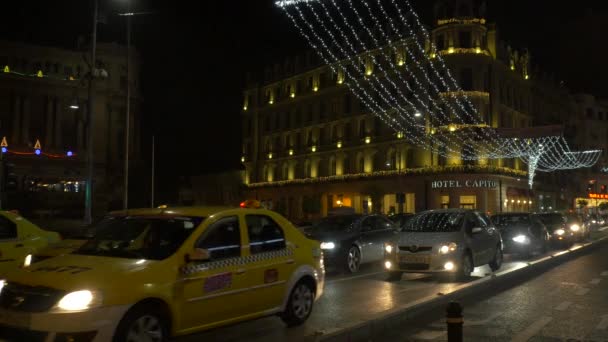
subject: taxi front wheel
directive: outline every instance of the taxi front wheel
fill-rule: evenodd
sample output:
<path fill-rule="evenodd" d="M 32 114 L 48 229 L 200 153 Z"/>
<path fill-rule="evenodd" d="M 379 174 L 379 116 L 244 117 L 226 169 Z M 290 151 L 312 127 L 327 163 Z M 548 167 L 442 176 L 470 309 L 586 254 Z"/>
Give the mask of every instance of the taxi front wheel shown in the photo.
<path fill-rule="evenodd" d="M 114 338 L 114 342 L 135 342 L 139 341 L 164 342 L 169 340 L 169 332 L 167 324 L 167 319 L 161 310 L 151 305 L 140 305 L 130 310 L 124 317 L 118 325 Z"/>
<path fill-rule="evenodd" d="M 308 319 L 312 311 L 315 295 L 313 286 L 308 282 L 310 281 L 300 280 L 293 289 L 290 295 L 285 312 L 281 316 L 282 319 L 289 327 L 301 325 Z"/>

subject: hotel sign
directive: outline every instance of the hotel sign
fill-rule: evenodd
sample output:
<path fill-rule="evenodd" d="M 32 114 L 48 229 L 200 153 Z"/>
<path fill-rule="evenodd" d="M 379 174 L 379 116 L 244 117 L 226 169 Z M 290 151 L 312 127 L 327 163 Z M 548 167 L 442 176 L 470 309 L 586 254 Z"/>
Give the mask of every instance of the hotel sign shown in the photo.
<path fill-rule="evenodd" d="M 608 194 L 600 194 L 590 193 L 589 196 L 589 198 L 594 199 L 608 199 Z"/>
<path fill-rule="evenodd" d="M 438 189 L 461 188 L 476 188 L 493 189 L 498 187 L 499 185 L 498 181 L 478 179 L 479 180 L 449 180 L 431 181 L 431 189 Z"/>

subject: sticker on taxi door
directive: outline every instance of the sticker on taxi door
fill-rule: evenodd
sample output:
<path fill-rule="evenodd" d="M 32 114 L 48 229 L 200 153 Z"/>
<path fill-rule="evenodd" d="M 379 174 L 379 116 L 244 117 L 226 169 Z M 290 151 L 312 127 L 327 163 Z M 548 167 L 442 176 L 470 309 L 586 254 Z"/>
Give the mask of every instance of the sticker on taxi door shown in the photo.
<path fill-rule="evenodd" d="M 232 283 L 232 273 L 226 273 L 213 276 L 206 279 L 204 285 L 204 292 L 208 293 L 217 291 L 231 287 Z"/>

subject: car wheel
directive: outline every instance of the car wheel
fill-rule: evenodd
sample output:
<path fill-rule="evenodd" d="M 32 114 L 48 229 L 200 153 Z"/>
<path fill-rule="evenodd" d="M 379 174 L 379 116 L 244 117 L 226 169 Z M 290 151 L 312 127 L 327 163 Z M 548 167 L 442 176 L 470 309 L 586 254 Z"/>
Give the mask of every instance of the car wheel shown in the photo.
<path fill-rule="evenodd" d="M 461 264 L 458 270 L 457 278 L 462 281 L 466 280 L 470 277 L 473 270 L 474 269 L 473 262 L 471 255 L 469 253 L 465 253 L 465 254 L 462 259 Z"/>
<path fill-rule="evenodd" d="M 140 341 L 163 342 L 169 340 L 169 331 L 167 323 L 168 319 L 162 312 L 153 306 L 149 305 L 142 305 L 131 310 L 126 314 L 119 324 L 116 330 L 113 341 L 116 342 L 136 342 Z"/>
<path fill-rule="evenodd" d="M 503 256 L 502 249 L 499 247 L 498 246 L 494 257 L 494 258 L 489 264 L 490 267 L 493 272 L 499 270 L 502 265 L 503 260 Z"/>
<path fill-rule="evenodd" d="M 355 273 L 359 271 L 361 260 L 361 253 L 358 247 L 354 246 L 352 246 L 348 251 L 347 255 L 346 256 L 346 270 L 350 273 Z"/>
<path fill-rule="evenodd" d="M 281 315 L 281 319 L 285 322 L 288 327 L 298 326 L 304 323 L 308 318 L 312 312 L 314 301 L 314 296 L 315 296 L 313 287 L 309 282 L 303 281 L 299 281 L 293 289 L 290 295 L 285 312 Z"/>
<path fill-rule="evenodd" d="M 388 275 L 387 280 L 390 281 L 400 281 L 402 278 L 403 272 L 395 271 L 390 271 L 392 272 L 388 272 Z"/>

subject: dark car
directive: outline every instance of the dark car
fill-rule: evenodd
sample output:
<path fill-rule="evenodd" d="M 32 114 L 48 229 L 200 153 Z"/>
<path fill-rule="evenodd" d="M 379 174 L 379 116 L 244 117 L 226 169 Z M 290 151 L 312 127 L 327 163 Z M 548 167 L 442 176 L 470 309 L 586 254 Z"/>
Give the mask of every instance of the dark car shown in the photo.
<path fill-rule="evenodd" d="M 580 215 L 573 213 L 565 213 L 566 221 L 566 227 L 574 233 L 576 241 L 582 241 L 589 237 L 590 233 L 589 226 L 585 224 L 584 219 Z"/>
<path fill-rule="evenodd" d="M 386 217 L 381 215 L 368 215 L 352 214 L 346 215 L 328 216 L 317 222 L 306 231 L 306 235 L 311 238 L 320 241 L 324 254 L 326 266 L 336 268 L 342 268 L 351 274 L 358 271 L 361 264 L 380 261 L 384 258 L 384 243 L 390 240 L 396 232 L 396 225 Z"/>
<path fill-rule="evenodd" d="M 533 214 L 524 212 L 508 213 L 498 214 L 491 217 L 492 221 L 499 230 L 503 239 L 503 246 L 505 253 L 512 254 L 518 254 L 528 258 L 535 252 L 544 253 L 547 251 L 550 239 L 550 235 L 544 224 Z"/>
<path fill-rule="evenodd" d="M 397 214 L 389 215 L 389 219 L 395 223 L 398 227 L 399 228 L 403 228 L 411 218 L 415 216 L 415 214 L 411 213 L 401 213 Z"/>
<path fill-rule="evenodd" d="M 542 213 L 534 214 L 546 227 L 551 237 L 550 241 L 553 246 L 562 247 L 566 247 L 571 245 L 575 242 L 576 236 L 574 232 L 567 225 L 567 219 L 565 215 L 561 213 L 557 212 L 551 212 L 547 213 Z"/>

